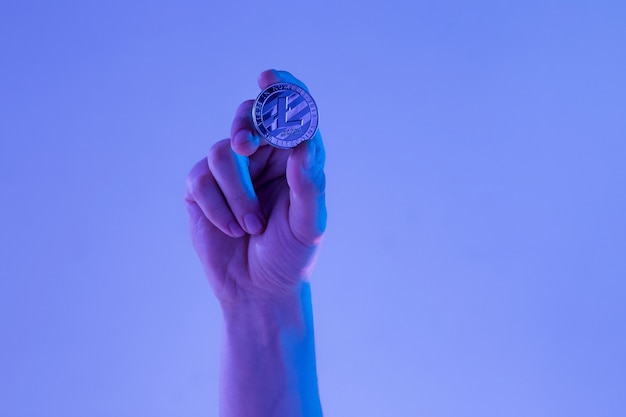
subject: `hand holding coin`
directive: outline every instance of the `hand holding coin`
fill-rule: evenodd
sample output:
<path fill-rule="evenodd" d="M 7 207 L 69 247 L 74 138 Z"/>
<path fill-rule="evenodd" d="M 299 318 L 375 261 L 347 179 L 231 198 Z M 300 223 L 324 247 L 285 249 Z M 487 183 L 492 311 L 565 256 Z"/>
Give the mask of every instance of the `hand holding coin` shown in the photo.
<path fill-rule="evenodd" d="M 309 277 L 326 223 L 324 160 L 325 156 L 321 135 L 317 130 L 317 108 L 305 85 L 287 72 L 268 70 L 261 74 L 258 81 L 262 91 L 257 100 L 244 101 L 237 110 L 231 128 L 231 137 L 218 142 L 212 147 L 208 155 L 193 168 L 188 178 L 185 198 L 191 221 L 192 240 L 219 301 L 234 303 L 247 299 L 270 298 L 290 292 Z"/>
<path fill-rule="evenodd" d="M 307 281 L 312 271 L 319 245 L 326 226 L 324 148 L 317 127 L 316 108 L 313 116 L 307 88 L 287 72 L 269 70 L 259 76 L 259 85 L 262 90 L 256 106 L 252 100 L 240 104 L 232 123 L 231 138 L 219 141 L 211 149 L 208 156 L 195 165 L 188 176 L 185 199 L 189 215 L 192 240 L 210 283 L 222 307 L 224 322 L 220 379 L 220 417 L 256 416 L 322 416 L 317 382 L 310 287 Z"/>

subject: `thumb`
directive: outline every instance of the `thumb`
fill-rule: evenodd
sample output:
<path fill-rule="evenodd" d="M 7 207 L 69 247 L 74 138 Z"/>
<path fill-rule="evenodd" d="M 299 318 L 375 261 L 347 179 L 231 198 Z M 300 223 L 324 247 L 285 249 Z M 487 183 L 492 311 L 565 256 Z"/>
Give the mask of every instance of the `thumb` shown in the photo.
<path fill-rule="evenodd" d="M 325 152 L 321 136 L 318 131 L 312 139 L 302 143 L 292 150 L 287 162 L 286 175 L 290 191 L 289 223 L 295 238 L 305 245 L 313 245 L 319 242 L 326 228 L 327 214 L 325 200 L 325 176 L 324 172 Z"/>

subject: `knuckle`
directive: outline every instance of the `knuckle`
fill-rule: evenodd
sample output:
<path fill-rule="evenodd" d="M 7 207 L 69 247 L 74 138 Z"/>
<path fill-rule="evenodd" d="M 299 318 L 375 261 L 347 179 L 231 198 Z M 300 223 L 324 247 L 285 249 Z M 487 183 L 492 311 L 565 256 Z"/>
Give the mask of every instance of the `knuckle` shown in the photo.
<path fill-rule="evenodd" d="M 208 163 L 210 167 L 215 167 L 223 165 L 231 156 L 232 151 L 229 140 L 225 139 L 218 142 L 214 144 L 211 148 L 209 152 L 208 159 Z"/>
<path fill-rule="evenodd" d="M 197 196 L 213 184 L 213 180 L 209 170 L 205 172 L 200 174 L 192 175 L 191 174 L 187 177 L 186 184 L 186 188 L 187 194 L 193 197 Z"/>
<path fill-rule="evenodd" d="M 254 102 L 254 100 L 246 100 L 241 103 L 238 107 L 235 113 L 239 116 L 243 115 L 247 115 L 251 110 Z"/>
<path fill-rule="evenodd" d="M 185 183 L 186 196 L 193 195 L 193 191 L 196 189 L 199 178 L 205 175 L 208 171 L 208 165 L 207 160 L 208 159 L 204 158 L 194 165 L 194 166 L 190 171 L 186 178 Z"/>

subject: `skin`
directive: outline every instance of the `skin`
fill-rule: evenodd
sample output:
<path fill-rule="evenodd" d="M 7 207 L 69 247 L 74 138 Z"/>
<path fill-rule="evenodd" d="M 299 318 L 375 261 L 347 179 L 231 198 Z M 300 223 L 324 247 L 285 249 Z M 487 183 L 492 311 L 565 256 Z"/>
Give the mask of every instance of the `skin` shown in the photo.
<path fill-rule="evenodd" d="M 316 373 L 310 288 L 308 283 L 326 225 L 324 149 L 320 133 L 290 150 L 277 149 L 267 144 L 255 131 L 251 117 L 253 100 L 247 100 L 238 107 L 232 123 L 230 138 L 219 141 L 211 149 L 208 156 L 197 163 L 192 169 L 187 180 L 185 200 L 189 215 L 192 240 L 210 284 L 223 309 L 224 329 L 220 383 L 220 413 L 221 417 L 321 416 Z M 307 87 L 286 71 L 267 70 L 260 74 L 258 81 L 261 89 L 277 82 L 289 82 Z"/>

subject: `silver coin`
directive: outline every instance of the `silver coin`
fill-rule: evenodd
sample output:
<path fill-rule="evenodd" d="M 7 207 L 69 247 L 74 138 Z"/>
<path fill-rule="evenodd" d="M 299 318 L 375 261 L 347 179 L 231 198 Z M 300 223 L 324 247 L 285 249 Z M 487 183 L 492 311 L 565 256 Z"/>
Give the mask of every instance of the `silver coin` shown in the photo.
<path fill-rule="evenodd" d="M 269 86 L 263 90 L 255 100 L 252 111 L 252 116 L 256 129 L 265 140 L 275 147 L 286 149 L 295 147 L 300 143 L 313 137 L 318 127 L 318 112 L 316 104 L 312 97 L 304 88 L 291 83 L 281 82 Z"/>

